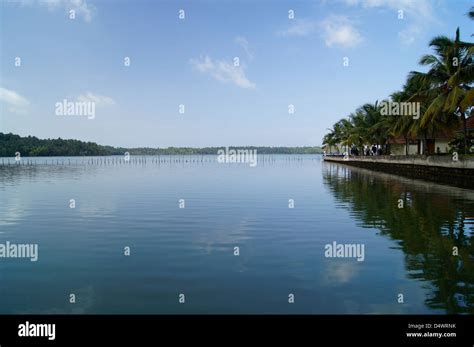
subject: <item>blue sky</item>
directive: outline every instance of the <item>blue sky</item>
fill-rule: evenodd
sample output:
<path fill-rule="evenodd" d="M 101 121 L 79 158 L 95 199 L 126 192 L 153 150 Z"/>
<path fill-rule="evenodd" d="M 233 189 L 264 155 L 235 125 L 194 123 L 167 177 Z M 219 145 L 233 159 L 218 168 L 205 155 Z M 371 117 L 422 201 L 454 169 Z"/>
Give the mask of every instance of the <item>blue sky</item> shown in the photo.
<path fill-rule="evenodd" d="M 319 146 L 327 128 L 362 104 L 384 98 L 401 87 L 409 71 L 422 69 L 417 64 L 421 55 L 430 52 L 428 45 L 430 39 L 440 34 L 452 37 L 459 25 L 463 39 L 468 40 L 474 31 L 473 23 L 465 15 L 472 3 L 464 0 L 413 0 L 253 1 L 151 1 L 33 0 L 1 1 L 0 131 L 47 138 L 73 138 L 118 146 L 136 147 L 256 145 L 273 146 Z M 55 115 L 55 104 L 64 100 L 95 102 L 95 118 Z M 180 8 L 185 11 L 185 20 L 178 18 Z M 178 112 L 180 103 L 185 105 L 184 115 Z M 294 105 L 294 114 L 287 113 L 289 104 Z M 124 66 L 124 57 L 130 57 L 130 66 Z M 240 66 L 234 66 L 234 57 L 240 57 Z M 349 66 L 343 66 L 343 57 L 349 57 Z M 70 19 L 70 10 L 75 10 L 75 19 Z M 289 19 L 289 10 L 294 10 L 294 19 Z M 21 65 L 16 67 L 17 57 L 21 58 Z M 403 10 L 403 19 L 399 19 L 399 10 Z"/>

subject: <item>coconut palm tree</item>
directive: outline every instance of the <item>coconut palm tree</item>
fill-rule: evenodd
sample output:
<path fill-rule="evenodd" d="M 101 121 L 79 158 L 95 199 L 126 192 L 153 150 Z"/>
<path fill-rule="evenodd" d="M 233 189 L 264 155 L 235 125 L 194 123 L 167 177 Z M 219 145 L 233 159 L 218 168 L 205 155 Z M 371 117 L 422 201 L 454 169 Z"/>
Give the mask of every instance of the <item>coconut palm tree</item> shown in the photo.
<path fill-rule="evenodd" d="M 340 121 L 336 122 L 326 135 L 324 136 L 322 141 L 323 145 L 327 145 L 331 151 L 331 147 L 334 146 L 339 150 L 338 146 L 345 144 L 348 138 L 349 126 L 345 120 L 341 119 Z"/>
<path fill-rule="evenodd" d="M 403 136 L 405 143 L 405 155 L 409 155 L 409 142 L 410 138 L 416 135 L 416 129 L 414 126 L 415 120 L 413 116 L 407 115 L 402 115 L 394 117 L 389 117 L 387 121 L 389 128 L 389 134 L 393 137 Z M 406 82 L 401 91 L 397 91 L 391 95 L 391 100 L 394 102 L 406 102 L 414 94 L 418 91 L 418 87 L 408 81 Z"/>
<path fill-rule="evenodd" d="M 340 135 L 340 144 L 345 147 L 345 152 L 349 152 L 348 148 L 354 143 L 353 138 L 353 134 L 352 136 L 354 126 L 349 119 L 345 118 L 343 118 L 336 124 L 338 124 L 337 128 L 339 129 Z"/>
<path fill-rule="evenodd" d="M 351 125 L 349 134 L 348 135 L 351 144 L 355 144 L 362 154 L 364 144 L 367 142 L 368 138 L 368 126 L 367 126 L 365 114 L 358 109 L 355 113 L 351 113 L 348 119 Z"/>
<path fill-rule="evenodd" d="M 363 105 L 362 108 L 364 111 L 366 119 L 366 123 L 368 127 L 369 137 L 369 142 L 374 143 L 381 145 L 386 145 L 389 137 L 390 137 L 390 125 L 389 120 L 390 116 L 382 114 L 381 109 L 381 104 L 377 101 L 374 103 L 368 103 Z M 387 100 L 383 100 L 382 103 L 388 102 Z"/>
<path fill-rule="evenodd" d="M 458 27 L 454 41 L 446 36 L 435 37 L 430 43 L 430 47 L 434 48 L 435 54 L 428 54 L 423 56 L 420 60 L 420 64 L 426 66 L 430 67 L 428 72 L 424 73 L 422 72 L 412 71 L 409 76 L 409 82 L 422 86 L 409 100 L 424 102 L 427 106 L 426 110 L 421 118 L 420 125 L 420 129 L 426 129 L 429 124 L 438 121 L 442 121 L 452 124 L 452 118 L 456 116 L 460 117 L 464 123 L 465 149 L 467 152 L 467 143 L 466 112 L 474 101 L 474 90 L 470 88 L 474 78 L 474 65 L 473 58 L 474 48 L 473 44 L 461 41 Z"/>
<path fill-rule="evenodd" d="M 337 145 L 337 141 L 335 139 L 336 134 L 335 133 L 334 129 L 328 129 L 329 131 L 329 133 L 325 134 L 322 142 L 323 146 L 327 146 L 328 148 L 329 153 L 331 153 L 332 146 L 336 146 Z"/>

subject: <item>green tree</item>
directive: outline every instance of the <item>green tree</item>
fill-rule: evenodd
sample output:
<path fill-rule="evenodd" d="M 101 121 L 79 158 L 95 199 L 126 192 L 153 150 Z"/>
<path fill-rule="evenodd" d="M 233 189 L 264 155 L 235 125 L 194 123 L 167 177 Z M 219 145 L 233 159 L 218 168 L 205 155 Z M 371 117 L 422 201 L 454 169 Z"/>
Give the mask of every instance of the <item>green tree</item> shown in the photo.
<path fill-rule="evenodd" d="M 474 92 L 471 87 L 474 77 L 473 55 L 474 51 L 473 44 L 461 41 L 458 27 L 454 40 L 444 36 L 439 36 L 430 41 L 430 45 L 434 50 L 436 54 L 429 54 L 425 55 L 421 58 L 419 63 L 424 66 L 429 66 L 428 73 L 412 71 L 409 76 L 409 82 L 423 86 L 409 99 L 412 101 L 418 101 L 426 103 L 427 107 L 421 118 L 420 125 L 420 129 L 426 129 L 429 124 L 437 121 L 446 124 L 453 124 L 453 117 L 460 117 L 463 123 L 465 138 L 467 140 L 467 133 L 466 122 L 467 112 L 474 100 Z"/>

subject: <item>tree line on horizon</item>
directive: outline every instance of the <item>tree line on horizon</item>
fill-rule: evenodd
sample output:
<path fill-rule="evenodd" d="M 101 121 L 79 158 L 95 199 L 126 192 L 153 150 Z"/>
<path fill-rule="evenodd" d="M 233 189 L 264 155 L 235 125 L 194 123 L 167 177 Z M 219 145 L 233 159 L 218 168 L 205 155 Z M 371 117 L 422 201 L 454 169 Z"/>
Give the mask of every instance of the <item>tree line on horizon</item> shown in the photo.
<path fill-rule="evenodd" d="M 457 28 L 454 39 L 444 36 L 435 36 L 428 45 L 434 50 L 433 54 L 422 55 L 418 64 L 428 67 L 428 72 L 413 71 L 409 73 L 406 81 L 401 90 L 394 92 L 388 99 L 365 104 L 361 106 L 348 116 L 336 122 L 322 140 L 323 145 L 330 149 L 345 146 L 349 148 L 357 148 L 358 153 L 362 153 L 365 145 L 377 144 L 384 148 L 384 154 L 388 154 L 389 149 L 387 145 L 390 139 L 401 137 L 405 140 L 405 152 L 408 156 L 409 139 L 420 139 L 425 150 L 427 139 L 435 137 L 437 133 L 448 130 L 453 132 L 455 136 L 450 144 L 452 149 L 468 154 L 474 142 L 466 126 L 468 117 L 474 117 L 474 90 L 472 86 L 474 79 L 474 43 L 461 41 L 459 28 Z M 383 106 L 389 103 L 419 103 L 421 112 L 418 118 L 411 115 L 388 115 L 382 111 Z M 470 19 L 474 20 L 474 6 L 467 14 Z"/>
<path fill-rule="evenodd" d="M 133 155 L 189 155 L 196 154 L 200 155 L 211 154 L 217 154 L 217 151 L 224 147 L 206 147 L 202 148 L 182 147 L 154 148 L 145 147 L 139 148 L 130 148 L 107 146 L 99 145 L 93 142 L 86 142 L 78 140 L 66 139 L 39 139 L 33 136 L 22 137 L 11 133 L 5 134 L 0 132 L 0 157 L 13 157 L 18 152 L 25 157 L 48 156 L 93 156 L 124 155 L 125 151 Z M 260 154 L 318 154 L 322 153 L 322 149 L 318 146 L 312 147 L 308 146 L 302 147 L 274 147 L 252 146 L 230 146 L 228 148 L 256 150 Z"/>

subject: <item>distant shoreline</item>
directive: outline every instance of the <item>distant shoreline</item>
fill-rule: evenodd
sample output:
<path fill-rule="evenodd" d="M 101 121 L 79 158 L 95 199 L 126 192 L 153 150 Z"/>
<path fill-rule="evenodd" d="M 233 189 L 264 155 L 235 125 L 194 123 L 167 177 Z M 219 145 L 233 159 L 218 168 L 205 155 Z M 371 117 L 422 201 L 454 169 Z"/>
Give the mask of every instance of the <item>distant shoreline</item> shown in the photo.
<path fill-rule="evenodd" d="M 133 155 L 216 155 L 219 150 L 226 147 L 241 150 L 256 150 L 258 154 L 322 154 L 323 152 L 320 146 L 283 147 L 251 146 L 232 146 L 210 147 L 195 148 L 191 147 L 179 147 L 157 148 L 143 147 L 135 148 L 117 147 L 100 145 L 96 143 L 70 139 L 39 139 L 33 136 L 23 137 L 10 133 L 0 133 L 0 157 L 15 157 L 17 152 L 23 157 L 67 157 L 102 156 L 124 155 L 126 153 Z"/>

